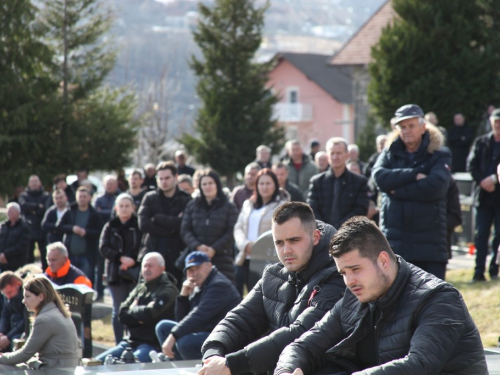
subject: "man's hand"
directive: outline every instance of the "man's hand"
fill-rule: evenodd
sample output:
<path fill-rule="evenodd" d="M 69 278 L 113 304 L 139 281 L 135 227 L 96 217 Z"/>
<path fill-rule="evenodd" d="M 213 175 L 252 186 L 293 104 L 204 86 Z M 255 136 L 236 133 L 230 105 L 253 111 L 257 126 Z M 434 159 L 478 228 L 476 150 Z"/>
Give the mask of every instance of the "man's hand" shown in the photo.
<path fill-rule="evenodd" d="M 231 375 L 231 371 L 226 365 L 226 359 L 223 357 L 217 356 L 213 356 L 203 361 L 203 367 L 198 371 L 197 375 Z"/>
<path fill-rule="evenodd" d="M 189 278 L 183 282 L 182 287 L 180 294 L 182 296 L 186 297 L 190 295 L 194 289 L 195 285 L 196 286 L 193 279 Z"/>
<path fill-rule="evenodd" d="M 175 356 L 173 350 L 176 341 L 175 337 L 171 334 L 170 334 L 165 341 L 162 346 L 162 350 L 165 355 L 166 356 L 171 359 L 173 359 Z"/>
<path fill-rule="evenodd" d="M 251 255 L 252 251 L 253 242 L 250 242 L 246 245 L 245 250 L 245 255 Z"/>
<path fill-rule="evenodd" d="M 86 232 L 85 229 L 79 226 L 75 225 L 74 227 L 73 225 L 73 232 L 78 235 L 82 237 L 85 236 Z"/>
<path fill-rule="evenodd" d="M 0 337 L 0 349 L 5 349 L 10 345 L 10 341 L 7 336 L 3 335 L 1 336 Z"/>
<path fill-rule="evenodd" d="M 494 192 L 495 188 L 495 183 L 491 177 L 492 176 L 487 176 L 489 177 L 484 178 L 480 183 L 481 188 L 488 192 Z"/>
<path fill-rule="evenodd" d="M 136 262 L 135 261 L 134 259 L 126 256 L 121 256 L 120 259 L 121 264 L 119 269 L 126 270 L 129 268 L 134 266 Z"/>
<path fill-rule="evenodd" d="M 423 179 L 424 179 L 428 176 L 422 173 L 418 173 L 416 177 L 416 179 L 417 181 Z"/>
<path fill-rule="evenodd" d="M 5 264 L 9 263 L 8 262 L 6 256 L 5 257 L 4 253 L 0 253 L 0 263 Z"/>
<path fill-rule="evenodd" d="M 211 259 L 215 256 L 216 252 L 212 247 L 207 246 L 207 252 L 206 252 L 209 258 Z"/>

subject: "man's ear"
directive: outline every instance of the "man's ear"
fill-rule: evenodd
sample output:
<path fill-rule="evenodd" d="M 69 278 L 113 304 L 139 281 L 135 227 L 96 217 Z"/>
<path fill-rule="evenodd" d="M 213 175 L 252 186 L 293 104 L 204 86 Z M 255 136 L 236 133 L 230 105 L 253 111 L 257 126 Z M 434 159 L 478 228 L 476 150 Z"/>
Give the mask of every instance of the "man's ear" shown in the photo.
<path fill-rule="evenodd" d="M 317 229 L 315 229 L 313 233 L 313 244 L 316 246 L 319 242 L 321 238 L 321 232 Z"/>
<path fill-rule="evenodd" d="M 391 263 L 391 260 L 389 254 L 385 251 L 381 251 L 378 256 L 377 261 L 379 264 L 379 266 L 385 270 L 387 270 L 389 267 Z"/>

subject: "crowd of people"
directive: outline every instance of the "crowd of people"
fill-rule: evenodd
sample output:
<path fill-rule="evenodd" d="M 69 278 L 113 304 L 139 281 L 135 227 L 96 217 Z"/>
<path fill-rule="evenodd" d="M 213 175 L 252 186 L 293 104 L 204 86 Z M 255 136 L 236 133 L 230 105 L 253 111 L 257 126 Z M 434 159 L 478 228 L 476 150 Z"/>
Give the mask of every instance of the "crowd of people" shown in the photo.
<path fill-rule="evenodd" d="M 54 362 L 52 350 L 60 344 L 55 337 L 49 349 L 36 344 L 44 318 L 56 314 L 67 316 L 46 286 L 38 291 L 12 271 L 34 261 L 35 247 L 39 249 L 44 276 L 55 284 L 78 283 L 94 288 L 99 302 L 107 286 L 113 302 L 112 322 L 116 346 L 99 355 L 97 359 L 118 358 L 130 347 L 140 362 L 151 362 L 150 351 L 161 351 L 170 359 L 203 359 L 200 375 L 259 373 L 311 373 L 327 368 L 332 373 L 376 374 L 363 369 L 398 370 L 419 369 L 424 373 L 452 372 L 459 368 L 465 374 L 486 374 L 479 334 L 457 290 L 444 281 L 451 244 L 451 232 L 461 222 L 458 190 L 451 173 L 469 169 L 474 180 L 477 211 L 476 266 L 472 281 L 483 281 L 491 224 L 500 225 L 500 198 L 497 167 L 500 163 L 500 109 L 490 113 L 491 132 L 474 140 L 462 114 L 454 116 L 454 128 L 445 133 L 437 125 L 436 116 L 411 103 L 398 109 L 391 123 L 393 132 L 376 138 L 377 150 L 366 163 L 360 159 L 358 146 L 338 137 L 330 138 L 322 151 L 319 141 L 313 141 L 308 155 L 298 140 L 287 141 L 284 156 L 273 164 L 270 147 L 261 144 L 256 150 L 256 159 L 245 167 L 242 184 L 229 191 L 214 170 L 189 167 L 184 150 L 176 151 L 174 160 L 133 170 L 126 181 L 122 175 L 108 175 L 103 178 L 104 193 L 96 198 L 97 188 L 88 179 L 88 171 L 79 169 L 76 182 L 68 186 L 65 175 L 56 175 L 51 195 L 45 192 L 37 175 L 30 176 L 26 190 L 7 206 L 7 220 L 0 225 L 0 290 L 5 297 L 0 320 L 0 348 L 6 353 L 12 350 L 12 340 L 30 331 L 26 348 L 0 356 L 0 363 L 10 364 L 26 361 L 38 351 L 46 366 L 57 367 L 70 362 Z M 267 267 L 257 283 L 249 278 L 253 246 L 262 234 L 271 230 L 279 262 Z M 491 278 L 498 278 L 496 255 L 499 240 L 496 233 L 489 273 Z M 38 330 L 27 328 L 27 310 L 34 312 Z M 31 293 L 40 304 L 27 305 Z M 433 337 L 436 342 L 423 344 L 425 338 Z M 445 306 L 446 311 L 435 312 L 435 306 Z M 433 360 L 421 361 L 432 353 Z M 23 291 L 26 307 L 21 306 Z"/>

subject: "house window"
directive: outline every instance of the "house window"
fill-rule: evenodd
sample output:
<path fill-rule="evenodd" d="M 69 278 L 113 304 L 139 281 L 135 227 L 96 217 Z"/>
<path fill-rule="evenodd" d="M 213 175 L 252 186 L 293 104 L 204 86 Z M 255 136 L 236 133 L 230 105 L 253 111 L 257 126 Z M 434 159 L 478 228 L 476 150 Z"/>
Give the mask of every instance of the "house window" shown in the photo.
<path fill-rule="evenodd" d="M 298 88 L 294 87 L 291 87 L 287 89 L 287 102 L 290 103 L 298 103 L 299 101 L 299 96 L 298 98 L 299 92 Z"/>

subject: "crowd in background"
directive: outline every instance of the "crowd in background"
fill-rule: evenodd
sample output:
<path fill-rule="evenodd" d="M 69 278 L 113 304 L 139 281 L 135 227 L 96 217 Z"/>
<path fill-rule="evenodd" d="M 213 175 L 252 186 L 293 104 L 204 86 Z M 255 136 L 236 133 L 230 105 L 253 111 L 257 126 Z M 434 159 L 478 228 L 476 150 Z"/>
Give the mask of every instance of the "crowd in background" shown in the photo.
<path fill-rule="evenodd" d="M 470 171 L 475 181 L 477 259 L 473 281 L 483 281 L 491 224 L 495 224 L 493 255 L 489 269 L 490 278 L 498 278 L 496 255 L 500 230 L 500 195 L 498 186 L 497 167 L 500 163 L 500 111 L 491 109 L 488 119 L 491 132 L 476 138 L 459 112 L 454 117 L 454 125 L 447 132 L 439 128 L 435 113 L 424 114 L 418 105 L 408 105 L 399 109 L 391 124 L 393 132 L 376 138 L 376 152 L 365 162 L 360 159 L 358 146 L 338 137 L 329 139 L 322 150 L 319 141 L 310 142 L 310 152 L 306 153 L 298 140 L 291 140 L 286 143 L 284 155 L 273 163 L 270 147 L 261 144 L 256 150 L 256 158 L 245 167 L 242 184 L 231 190 L 223 186 L 220 176 L 211 169 L 196 169 L 186 164 L 187 154 L 179 149 L 174 160 L 133 170 L 127 178 L 122 174 L 104 176 L 104 193 L 97 197 L 97 187 L 90 182 L 87 169 L 77 170 L 77 180 L 69 186 L 64 175 L 55 176 L 51 194 L 45 191 L 38 176 L 30 176 L 25 191 L 18 190 L 7 206 L 7 220 L 0 225 L 0 271 L 13 271 L 35 260 L 35 247 L 39 250 L 42 269 L 49 278 L 60 283 L 76 281 L 94 287 L 97 301 L 103 300 L 105 286 L 109 289 L 113 304 L 112 320 L 116 344 L 122 343 L 125 327 L 130 332 L 130 324 L 124 324 L 123 304 L 134 305 L 130 298 L 141 281 L 141 264 L 149 254 L 160 254 L 156 265 L 173 277 L 168 282 L 175 286 L 176 295 L 186 292 L 186 260 L 192 253 L 203 254 L 235 287 L 241 297 L 254 286 L 249 276 L 253 246 L 260 236 L 271 229 L 271 218 L 276 209 L 287 202 L 305 202 L 312 208 L 315 218 L 338 228 L 353 216 L 366 216 L 380 226 L 395 253 L 412 263 L 444 280 L 447 262 L 451 254 L 451 233 L 461 222 L 459 194 L 451 173 Z M 3 311 L 0 324 L 0 347 L 7 351 L 14 335 L 2 344 L 2 336 L 7 336 Z M 7 290 L 1 289 L 6 298 L 4 310 L 14 307 Z M 171 336 L 163 333 L 158 345 Z"/>

